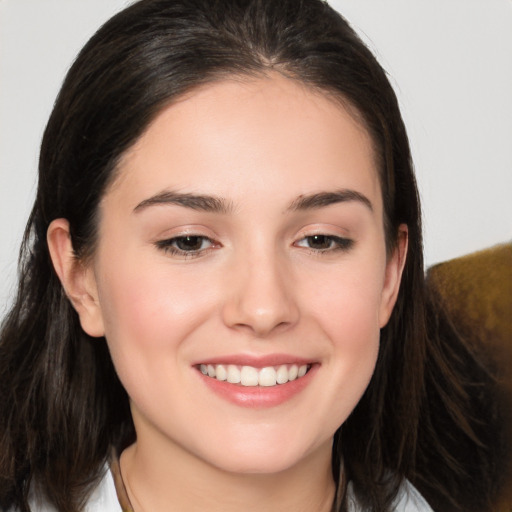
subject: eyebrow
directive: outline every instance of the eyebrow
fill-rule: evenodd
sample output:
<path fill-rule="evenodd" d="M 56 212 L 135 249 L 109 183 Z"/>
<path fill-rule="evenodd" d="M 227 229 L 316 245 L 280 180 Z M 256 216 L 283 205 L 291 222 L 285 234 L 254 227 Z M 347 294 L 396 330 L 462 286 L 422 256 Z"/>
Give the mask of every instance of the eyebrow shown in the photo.
<path fill-rule="evenodd" d="M 333 204 L 347 202 L 357 202 L 362 204 L 371 211 L 373 211 L 373 206 L 370 200 L 363 194 L 354 190 L 348 189 L 343 189 L 332 192 L 320 192 L 308 195 L 302 195 L 293 201 L 287 209 L 291 211 L 301 211 L 326 207 Z"/>
<path fill-rule="evenodd" d="M 198 195 L 187 193 L 181 193 L 174 191 L 164 191 L 142 201 L 134 208 L 134 212 L 137 213 L 151 206 L 160 205 L 177 205 L 195 210 L 213 213 L 228 213 L 233 211 L 233 205 L 228 201 L 219 197 L 208 195 Z M 373 207 L 371 201 L 364 195 L 354 190 L 348 189 L 343 189 L 333 192 L 320 192 L 307 195 L 302 195 L 290 203 L 286 211 L 302 211 L 322 208 L 334 204 L 346 202 L 359 202 L 373 212 Z"/>
<path fill-rule="evenodd" d="M 160 205 L 177 205 L 200 211 L 216 213 L 229 213 L 232 209 L 232 204 L 224 199 L 218 197 L 207 195 L 198 195 L 186 193 L 181 193 L 173 191 L 163 191 L 141 202 L 134 208 L 134 212 L 139 212 L 151 206 Z"/>

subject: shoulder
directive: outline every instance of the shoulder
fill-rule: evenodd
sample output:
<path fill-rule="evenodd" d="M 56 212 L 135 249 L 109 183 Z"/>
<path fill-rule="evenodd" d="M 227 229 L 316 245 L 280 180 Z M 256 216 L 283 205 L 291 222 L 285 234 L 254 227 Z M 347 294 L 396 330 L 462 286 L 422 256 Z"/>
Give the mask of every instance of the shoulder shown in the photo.
<path fill-rule="evenodd" d="M 115 486 L 111 472 L 107 470 L 104 476 L 92 493 L 88 500 L 83 512 L 123 512 L 117 498 Z M 47 502 L 34 492 L 31 492 L 29 499 L 29 504 L 31 512 L 58 512 L 56 508 Z M 11 510 L 8 512 L 16 512 L 16 510 Z"/>
<path fill-rule="evenodd" d="M 434 512 L 415 487 L 408 481 L 406 479 L 400 488 L 392 508 L 393 512 Z M 363 512 L 353 493 L 351 483 L 348 483 L 348 512 Z"/>

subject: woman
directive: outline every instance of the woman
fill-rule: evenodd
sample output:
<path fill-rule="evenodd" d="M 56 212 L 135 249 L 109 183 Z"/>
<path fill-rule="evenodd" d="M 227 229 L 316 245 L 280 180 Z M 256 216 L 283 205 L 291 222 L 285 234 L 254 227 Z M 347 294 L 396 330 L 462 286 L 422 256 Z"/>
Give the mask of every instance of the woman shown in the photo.
<path fill-rule="evenodd" d="M 463 381 L 442 346 L 427 341 L 419 205 L 406 134 L 393 92 L 382 69 L 344 20 L 319 0 L 141 0 L 112 18 L 85 46 L 67 76 L 46 129 L 41 148 L 39 188 L 25 237 L 18 297 L 2 328 L 0 374 L 9 385 L 2 390 L 0 505 L 7 510 L 129 510 L 138 511 L 181 510 L 431 510 L 413 483 L 436 508 L 448 510 L 486 506 L 489 470 L 480 462 L 469 476 L 462 457 L 485 461 L 485 441 L 473 425 Z M 454 452 L 452 437 L 460 444 L 462 455 Z"/>

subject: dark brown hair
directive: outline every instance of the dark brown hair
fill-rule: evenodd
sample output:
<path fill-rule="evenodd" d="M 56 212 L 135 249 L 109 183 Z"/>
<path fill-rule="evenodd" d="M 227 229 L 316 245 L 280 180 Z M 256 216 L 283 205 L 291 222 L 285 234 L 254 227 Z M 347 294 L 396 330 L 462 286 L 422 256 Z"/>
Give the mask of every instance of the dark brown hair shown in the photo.
<path fill-rule="evenodd" d="M 164 106 L 195 87 L 229 76 L 260 76 L 273 70 L 348 103 L 360 115 L 371 136 L 378 156 L 388 249 L 395 247 L 399 223 L 408 224 L 409 250 L 397 304 L 388 325 L 381 332 L 381 348 L 375 374 L 362 400 L 335 436 L 332 472 L 339 483 L 336 510 L 345 510 L 346 480 L 353 482 L 355 495 L 368 510 L 388 511 L 404 477 L 411 479 L 430 501 L 447 510 L 483 510 L 487 475 L 475 468 L 472 475 L 456 459 L 454 443 L 445 442 L 439 430 L 448 430 L 478 462 L 485 444 L 473 430 L 467 391 L 458 379 L 466 367 L 427 337 L 420 211 L 407 136 L 394 93 L 381 66 L 342 17 L 321 0 L 141 0 L 116 15 L 95 34 L 79 54 L 65 80 L 48 123 L 41 146 L 37 197 L 27 227 L 20 257 L 19 289 L 16 300 L 1 329 L 0 353 L 0 506 L 28 510 L 27 493 L 34 483 L 61 512 L 76 512 L 84 503 L 93 485 L 99 480 L 112 446 L 121 449 L 135 439 L 127 396 L 116 375 L 104 340 L 92 339 L 84 333 L 52 267 L 45 236 L 52 219 L 68 218 L 76 258 L 87 258 L 95 248 L 98 203 L 115 176 L 116 165 Z M 482 481 L 478 488 L 467 489 L 469 481 Z M 445 485 L 445 474 L 450 474 L 450 488 Z M 345 478 L 339 478 L 342 459 Z"/>

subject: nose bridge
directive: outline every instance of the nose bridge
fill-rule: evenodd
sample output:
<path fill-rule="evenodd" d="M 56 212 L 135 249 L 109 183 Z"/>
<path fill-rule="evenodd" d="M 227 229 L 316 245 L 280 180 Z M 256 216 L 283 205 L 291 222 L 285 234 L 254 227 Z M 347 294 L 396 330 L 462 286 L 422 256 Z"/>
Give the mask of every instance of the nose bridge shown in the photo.
<path fill-rule="evenodd" d="M 280 252 L 275 244 L 262 241 L 254 243 L 238 254 L 233 262 L 230 283 L 230 292 L 224 308 L 224 321 L 231 327 L 249 330 L 259 337 L 263 337 L 278 329 L 283 329 L 292 325 L 297 321 L 299 312 L 293 290 L 293 284 L 285 255 Z"/>

